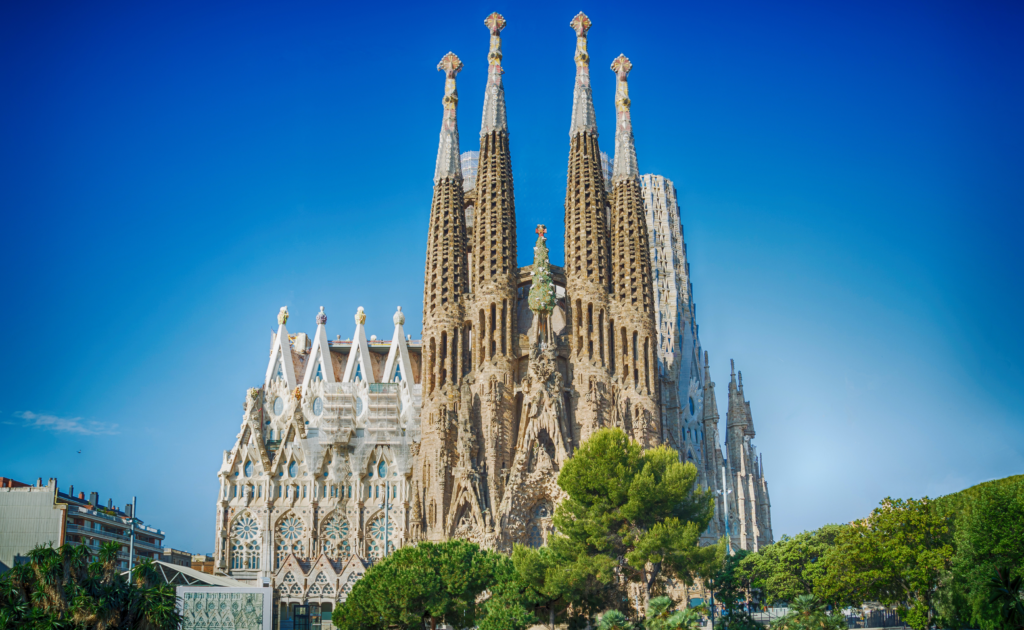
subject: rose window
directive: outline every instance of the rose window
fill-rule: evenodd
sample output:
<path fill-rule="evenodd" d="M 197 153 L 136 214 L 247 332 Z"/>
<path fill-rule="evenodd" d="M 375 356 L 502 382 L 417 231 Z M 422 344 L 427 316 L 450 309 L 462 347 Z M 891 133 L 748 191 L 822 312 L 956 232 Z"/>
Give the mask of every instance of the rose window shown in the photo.
<path fill-rule="evenodd" d="M 387 538 L 387 552 L 390 553 L 394 551 L 394 536 L 393 525 L 389 522 L 386 523 L 384 516 L 381 515 L 371 523 L 369 529 L 370 537 L 368 541 L 368 555 L 375 558 L 379 558 L 384 556 L 384 548 L 385 538 Z"/>
<path fill-rule="evenodd" d="M 293 554 L 300 558 L 305 557 L 305 548 L 303 536 L 304 530 L 304 523 L 298 518 L 294 516 L 289 516 L 279 523 L 277 530 L 277 544 L 275 550 L 275 556 L 277 567 L 280 567 L 289 554 Z"/>
<path fill-rule="evenodd" d="M 303 531 L 303 522 L 294 517 L 290 517 L 280 524 L 280 535 L 287 540 L 294 540 L 300 537 Z"/>
<path fill-rule="evenodd" d="M 233 529 L 233 537 L 243 540 L 250 540 L 255 538 L 258 534 L 259 529 L 256 520 L 247 515 L 237 520 Z"/>
<path fill-rule="evenodd" d="M 325 553 L 333 560 L 344 560 L 351 555 L 351 549 L 349 539 L 349 526 L 348 521 L 338 515 L 333 515 L 323 528 L 324 536 L 322 547 Z"/>

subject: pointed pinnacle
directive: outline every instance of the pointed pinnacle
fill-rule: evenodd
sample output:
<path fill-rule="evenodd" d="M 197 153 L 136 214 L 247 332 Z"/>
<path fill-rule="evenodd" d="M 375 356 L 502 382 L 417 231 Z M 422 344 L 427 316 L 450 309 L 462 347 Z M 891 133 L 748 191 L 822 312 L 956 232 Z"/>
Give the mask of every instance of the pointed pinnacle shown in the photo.
<path fill-rule="evenodd" d="M 611 70 L 616 73 L 616 75 L 619 81 L 626 81 L 628 74 L 632 70 L 632 65 L 629 59 L 622 54 L 621 54 L 611 63 Z"/>
<path fill-rule="evenodd" d="M 446 78 L 453 79 L 463 68 L 463 64 L 461 61 L 453 52 L 449 52 L 442 58 L 437 67 L 438 71 L 444 71 L 446 74 Z"/>
<path fill-rule="evenodd" d="M 570 22 L 570 26 L 576 32 L 578 37 L 583 37 L 590 28 L 592 24 L 589 18 L 582 12 L 579 12 Z"/>
<path fill-rule="evenodd" d="M 506 27 L 506 21 L 501 14 L 494 12 L 487 17 L 484 21 L 485 26 L 490 30 L 491 34 L 496 36 Z"/>

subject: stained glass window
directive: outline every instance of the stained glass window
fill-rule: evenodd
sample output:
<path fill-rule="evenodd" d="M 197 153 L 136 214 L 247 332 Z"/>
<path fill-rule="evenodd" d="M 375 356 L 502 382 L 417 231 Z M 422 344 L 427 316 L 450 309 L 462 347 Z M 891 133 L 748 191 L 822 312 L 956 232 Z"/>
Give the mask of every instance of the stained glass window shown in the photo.
<path fill-rule="evenodd" d="M 282 397 L 277 397 L 274 401 L 273 406 L 273 410 L 275 415 L 280 416 L 284 411 L 284 401 Z"/>

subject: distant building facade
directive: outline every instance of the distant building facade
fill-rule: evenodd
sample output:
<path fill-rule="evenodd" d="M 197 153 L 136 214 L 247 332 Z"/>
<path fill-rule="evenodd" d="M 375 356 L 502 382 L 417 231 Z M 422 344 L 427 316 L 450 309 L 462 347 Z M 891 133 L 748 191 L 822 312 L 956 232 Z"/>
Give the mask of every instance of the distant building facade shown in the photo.
<path fill-rule="evenodd" d="M 117 557 L 120 568 L 128 569 L 130 530 L 130 514 L 118 509 L 109 499 L 107 506 L 101 506 L 98 492 L 91 492 L 88 501 L 82 492 L 76 497 L 72 486 L 66 493 L 58 490 L 56 478 L 51 478 L 44 486 L 40 478 L 35 486 L 0 477 L 0 571 L 4 571 L 19 563 L 27 561 L 27 553 L 37 546 L 51 544 L 55 547 L 66 544 L 87 546 L 95 555 L 104 542 L 118 542 L 123 547 Z M 144 559 L 158 560 L 163 558 L 164 531 L 136 522 L 135 546 L 135 564 Z"/>
<path fill-rule="evenodd" d="M 192 560 L 193 554 L 187 552 L 167 547 L 163 547 L 162 560 L 166 563 L 189 568 L 192 568 Z"/>

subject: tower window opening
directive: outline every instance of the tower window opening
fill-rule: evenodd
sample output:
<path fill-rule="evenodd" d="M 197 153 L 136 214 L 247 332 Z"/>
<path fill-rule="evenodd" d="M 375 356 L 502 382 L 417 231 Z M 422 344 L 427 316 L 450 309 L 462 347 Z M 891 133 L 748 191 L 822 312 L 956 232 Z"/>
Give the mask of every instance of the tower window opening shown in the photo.
<path fill-rule="evenodd" d="M 490 307 L 489 345 L 489 358 L 493 358 L 496 352 L 497 345 L 495 339 L 495 333 L 497 324 L 496 320 L 497 314 L 497 309 L 496 304 L 492 303 Z"/>
<path fill-rule="evenodd" d="M 507 299 L 502 299 L 501 318 L 501 352 L 503 356 L 507 354 L 507 332 L 508 328 L 507 323 Z"/>
<path fill-rule="evenodd" d="M 441 343 L 439 361 L 441 367 L 439 377 L 439 387 L 445 387 L 447 372 L 446 367 L 448 355 L 447 350 L 447 331 L 443 331 L 441 334 Z"/>

